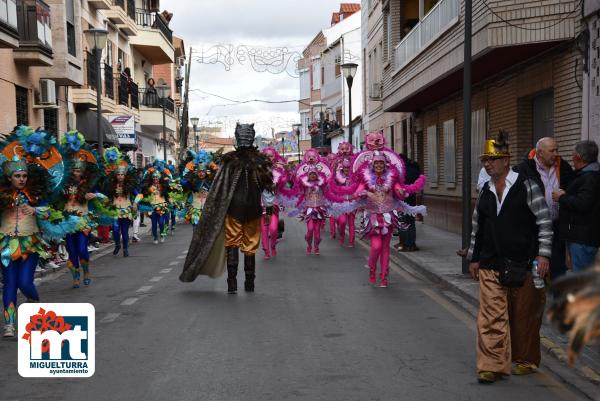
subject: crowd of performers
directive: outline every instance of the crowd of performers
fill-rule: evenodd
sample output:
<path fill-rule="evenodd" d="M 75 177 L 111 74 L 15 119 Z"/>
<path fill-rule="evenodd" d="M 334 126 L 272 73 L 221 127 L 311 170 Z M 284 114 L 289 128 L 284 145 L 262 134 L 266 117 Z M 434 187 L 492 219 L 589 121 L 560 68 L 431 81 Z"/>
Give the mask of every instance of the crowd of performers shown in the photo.
<path fill-rule="evenodd" d="M 179 176 L 174 167 L 159 159 L 139 172 L 130 160 L 115 147 L 104 149 L 101 155 L 86 142 L 84 136 L 77 131 L 66 132 L 59 139 L 43 130 L 22 126 L 16 128 L 12 134 L 0 143 L 0 259 L 3 281 L 3 297 L 4 337 L 14 337 L 15 331 L 18 289 L 32 303 L 40 300 L 34 281 L 35 272 L 40 259 L 48 260 L 56 244 L 63 243 L 68 253 L 67 265 L 74 289 L 92 284 L 89 249 L 90 236 L 101 226 L 110 226 L 113 232 L 114 246 L 113 254 L 129 257 L 129 231 L 132 226 L 138 233 L 141 214 L 146 214 L 151 219 L 154 244 L 162 243 L 175 227 L 176 217 L 184 217 L 193 224 L 197 223 L 217 165 L 213 154 L 188 152 Z"/>
<path fill-rule="evenodd" d="M 349 142 L 340 144 L 337 153 L 326 158 L 321 156 L 316 148 L 306 151 L 302 163 L 292 166 L 273 148 L 263 149 L 259 155 L 253 145 L 254 131 L 252 125 L 238 124 L 236 131 L 237 150 L 227 154 L 214 180 L 213 189 L 203 200 L 210 209 L 206 209 L 193 238 L 180 279 L 185 282 L 192 282 L 199 274 L 216 278 L 225 272 L 218 267 L 221 258 L 226 261 L 229 293 L 237 293 L 238 250 L 245 256 L 246 291 L 254 291 L 254 255 L 258 248 L 258 242 L 261 238 L 265 259 L 276 256 L 281 221 L 280 214 L 285 210 L 290 217 L 298 216 L 306 225 L 306 253 L 320 255 L 321 233 L 328 221 L 332 238 L 338 237 L 341 246 L 353 247 L 355 243 L 355 220 L 360 217 L 363 227 L 359 234 L 370 241 L 369 268 L 369 282 L 380 287 L 388 287 L 391 237 L 395 231 L 407 229 L 402 219 L 403 215 L 425 214 L 425 206 L 411 206 L 404 202 L 407 197 L 421 191 L 425 184 L 425 176 L 421 176 L 411 185 L 405 184 L 405 166 L 401 157 L 385 146 L 384 135 L 378 131 L 365 136 L 365 149 L 357 153 Z M 268 185 L 262 182 L 265 158 L 272 175 Z M 376 272 L 379 264 L 379 280 Z"/>

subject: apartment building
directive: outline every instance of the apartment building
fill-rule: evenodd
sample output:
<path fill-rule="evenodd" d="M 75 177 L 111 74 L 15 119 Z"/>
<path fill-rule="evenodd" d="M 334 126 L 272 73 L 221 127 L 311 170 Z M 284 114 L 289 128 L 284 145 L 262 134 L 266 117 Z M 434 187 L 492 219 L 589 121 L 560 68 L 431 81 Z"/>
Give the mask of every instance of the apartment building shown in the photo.
<path fill-rule="evenodd" d="M 364 132 L 380 131 L 384 133 L 389 147 L 399 152 L 408 153 L 408 149 L 402 149 L 409 144 L 408 140 L 411 113 L 404 113 L 384 112 L 383 107 L 383 99 L 382 95 L 383 85 L 383 72 L 387 65 L 383 52 L 384 46 L 384 17 L 382 0 L 363 0 L 362 5 L 362 58 L 364 62 L 362 66 L 364 80 L 362 121 Z"/>
<path fill-rule="evenodd" d="M 4 101 L 0 103 L 0 137 L 7 135 L 18 125 L 29 125 L 35 127 L 43 127 L 54 133 L 65 130 L 68 124 L 69 98 L 68 86 L 78 85 L 82 83 L 81 60 L 71 46 L 76 46 L 79 39 L 70 30 L 66 30 L 66 17 L 73 21 L 72 15 L 74 7 L 69 7 L 68 1 L 16 0 L 0 1 L 0 90 Z"/>
<path fill-rule="evenodd" d="M 581 138 L 582 88 L 582 57 L 575 40 L 582 31 L 580 1 L 567 0 L 513 1 L 473 0 L 473 91 L 471 119 L 472 137 L 472 175 L 476 178 L 481 167 L 478 157 L 486 137 L 503 129 L 509 132 L 513 163 L 517 163 L 541 136 L 555 136 L 563 154 L 568 155 L 576 141 Z M 464 27 L 464 0 L 386 0 L 382 2 L 384 29 L 383 111 L 412 113 L 407 147 L 409 157 L 418 160 L 429 179 L 423 200 L 428 207 L 427 223 L 455 232 L 461 231 L 462 152 L 463 115 L 462 90 Z"/>
<path fill-rule="evenodd" d="M 338 144 L 348 138 L 348 132 L 343 128 L 348 126 L 350 122 L 362 113 L 362 71 L 360 67 L 355 77 L 352 89 L 352 119 L 349 115 L 348 87 L 341 71 L 341 65 L 348 62 L 353 62 L 361 65 L 361 21 L 360 4 L 350 3 L 341 3 L 339 11 L 332 13 L 331 26 L 320 31 L 303 51 L 303 57 L 298 64 L 300 76 L 300 96 L 299 109 L 301 126 L 301 150 L 309 147 L 320 148 L 324 154 L 336 150 Z M 321 136 L 318 127 L 322 119 L 324 127 L 335 127 Z M 360 138 L 355 135 L 355 142 L 359 144 Z"/>

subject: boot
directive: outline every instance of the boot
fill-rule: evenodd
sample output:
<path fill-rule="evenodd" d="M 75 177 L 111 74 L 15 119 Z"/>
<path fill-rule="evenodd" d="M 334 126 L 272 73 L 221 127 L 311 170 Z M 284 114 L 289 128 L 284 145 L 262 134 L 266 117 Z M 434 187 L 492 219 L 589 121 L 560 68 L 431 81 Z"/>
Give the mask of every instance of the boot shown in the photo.
<path fill-rule="evenodd" d="M 234 247 L 226 248 L 227 260 L 227 267 L 228 279 L 227 277 L 228 293 L 231 294 L 237 294 L 237 277 L 239 257 L 238 248 Z"/>
<path fill-rule="evenodd" d="M 113 251 L 113 255 L 117 255 L 121 249 L 121 245 L 119 240 L 115 240 L 115 247 Z"/>
<path fill-rule="evenodd" d="M 244 282 L 245 292 L 254 292 L 255 268 L 255 255 L 254 254 L 250 255 L 245 255 L 244 258 L 245 284 Z"/>

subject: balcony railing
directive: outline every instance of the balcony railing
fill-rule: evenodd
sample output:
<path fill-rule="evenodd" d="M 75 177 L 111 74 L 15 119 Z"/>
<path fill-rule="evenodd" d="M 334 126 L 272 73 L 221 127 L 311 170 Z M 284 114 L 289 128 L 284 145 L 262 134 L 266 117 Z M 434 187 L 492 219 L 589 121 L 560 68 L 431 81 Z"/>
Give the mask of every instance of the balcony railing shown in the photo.
<path fill-rule="evenodd" d="M 138 92 L 139 94 L 139 99 L 141 99 L 141 104 L 146 107 L 153 108 L 163 108 L 163 99 L 158 96 L 156 89 L 152 88 L 140 88 Z M 164 102 L 165 110 L 175 113 L 175 104 L 173 98 L 167 97 Z"/>
<path fill-rule="evenodd" d="M 173 37 L 172 30 L 168 26 L 161 16 L 157 13 L 148 11 L 143 9 L 136 9 L 136 21 L 137 25 L 144 27 L 148 27 L 153 29 L 157 29 L 161 31 L 170 43 L 174 42 L 173 41 Z"/>
<path fill-rule="evenodd" d="M 134 82 L 130 80 L 126 73 L 121 73 L 119 74 L 115 74 L 113 78 L 117 81 L 118 97 L 118 103 L 127 107 L 139 109 L 138 94 L 138 85 Z"/>
<path fill-rule="evenodd" d="M 0 0 L 0 23 L 1 29 L 7 29 L 13 34 L 18 34 L 18 24 L 17 9 L 16 0 Z"/>
<path fill-rule="evenodd" d="M 112 66 L 108 65 L 109 64 L 104 64 L 104 74 L 105 92 L 105 96 L 109 98 L 114 100 L 114 85 L 113 70 Z"/>
<path fill-rule="evenodd" d="M 459 0 L 440 0 L 428 13 L 400 42 L 395 49 L 394 61 L 396 70 L 402 67 L 415 57 L 455 23 L 459 19 L 460 5 Z"/>
<path fill-rule="evenodd" d="M 20 47 L 35 46 L 51 54 L 52 50 L 51 19 L 50 7 L 43 0 L 21 0 L 17 7 L 17 15 Z"/>

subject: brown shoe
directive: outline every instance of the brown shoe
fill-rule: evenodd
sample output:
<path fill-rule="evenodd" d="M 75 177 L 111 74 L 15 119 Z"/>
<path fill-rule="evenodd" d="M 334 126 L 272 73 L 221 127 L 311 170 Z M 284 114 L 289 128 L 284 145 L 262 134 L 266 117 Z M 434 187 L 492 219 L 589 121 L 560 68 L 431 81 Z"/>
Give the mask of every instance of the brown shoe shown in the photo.
<path fill-rule="evenodd" d="M 536 368 L 533 364 L 525 362 L 519 362 L 511 369 L 511 373 L 514 375 L 527 375 L 532 374 L 537 372 Z"/>

